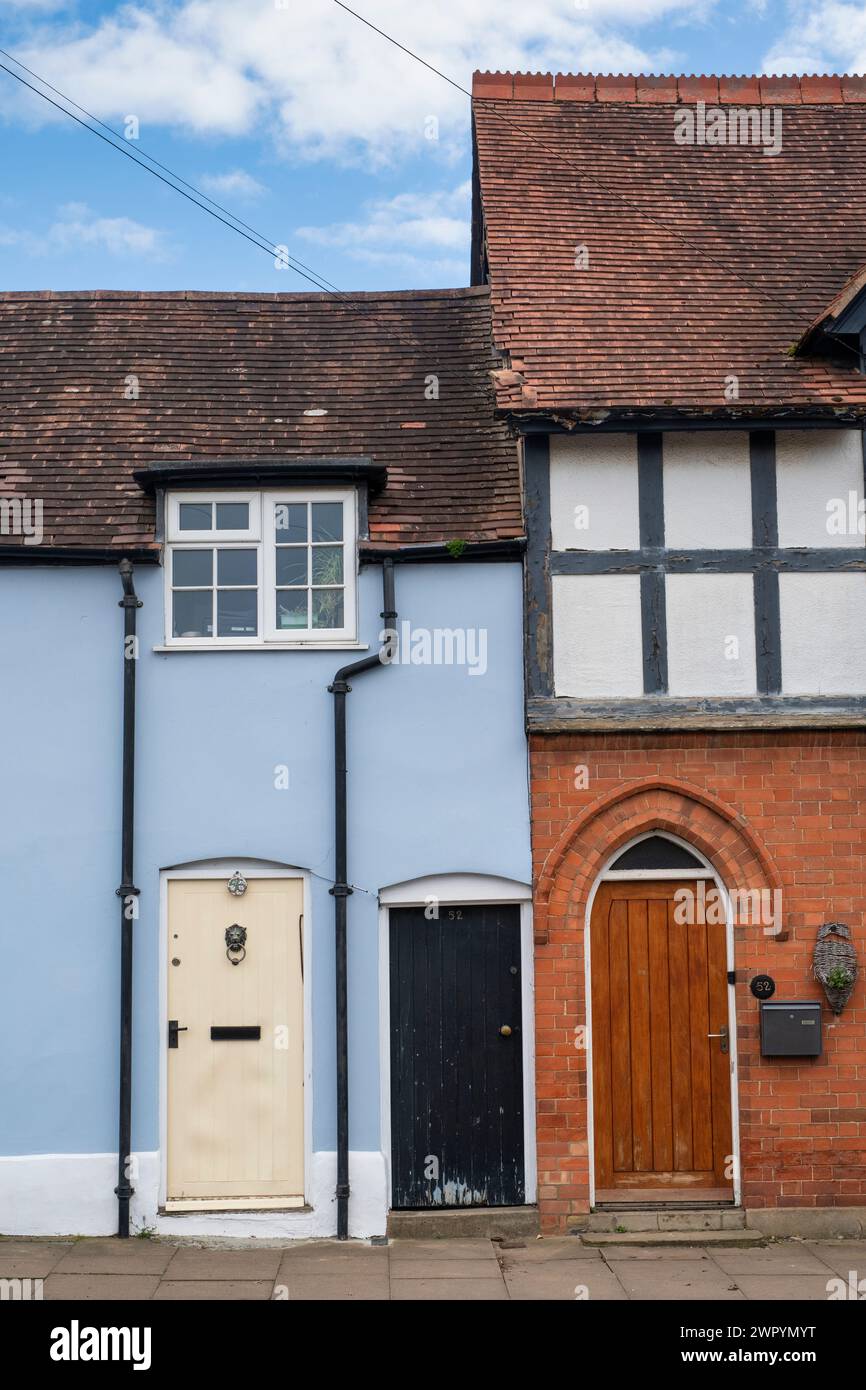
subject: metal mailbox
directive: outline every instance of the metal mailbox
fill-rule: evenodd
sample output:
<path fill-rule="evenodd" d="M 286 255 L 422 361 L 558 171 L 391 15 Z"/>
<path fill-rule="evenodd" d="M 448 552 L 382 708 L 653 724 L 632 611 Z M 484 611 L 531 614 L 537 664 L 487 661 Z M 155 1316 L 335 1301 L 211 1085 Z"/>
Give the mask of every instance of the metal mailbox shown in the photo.
<path fill-rule="evenodd" d="M 822 1053 L 821 1003 L 816 1001 L 761 1001 L 760 1008 L 761 1030 L 761 1052 L 763 1056 L 816 1056 Z"/>

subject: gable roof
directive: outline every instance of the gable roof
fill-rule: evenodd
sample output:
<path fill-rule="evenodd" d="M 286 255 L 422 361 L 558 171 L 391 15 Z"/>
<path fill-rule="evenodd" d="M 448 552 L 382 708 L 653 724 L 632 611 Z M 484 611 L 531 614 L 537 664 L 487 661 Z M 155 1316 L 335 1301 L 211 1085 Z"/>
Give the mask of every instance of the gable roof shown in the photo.
<path fill-rule="evenodd" d="M 860 418 L 866 413 L 866 380 L 842 344 L 834 360 L 807 356 L 797 346 L 807 329 L 866 261 L 866 77 L 741 78 L 645 77 L 476 73 L 473 85 L 476 175 L 474 278 L 490 281 L 494 342 L 506 361 L 497 383 L 498 405 L 515 414 L 663 410 L 700 414 L 843 414 Z M 780 153 L 764 155 L 760 144 L 677 144 L 674 133 L 701 101 L 730 115 L 753 110 L 758 122 L 781 119 Z M 736 378 L 737 400 L 725 398 L 731 378 Z"/>
<path fill-rule="evenodd" d="M 516 446 L 494 409 L 488 290 L 465 289 L 349 295 L 85 292 L 0 293 L 0 499 L 13 495 L 44 500 L 44 545 L 125 548 L 154 545 L 154 498 L 132 475 L 155 465 L 209 460 L 239 462 L 362 457 L 388 469 L 386 486 L 370 499 L 370 542 L 410 544 L 448 540 L 486 541 L 520 536 L 522 528 Z M 138 400 L 125 400 L 128 376 L 138 378 Z M 39 546 L 27 546 L 23 553 L 36 560 Z M 19 539 L 0 534 L 4 548 Z"/>

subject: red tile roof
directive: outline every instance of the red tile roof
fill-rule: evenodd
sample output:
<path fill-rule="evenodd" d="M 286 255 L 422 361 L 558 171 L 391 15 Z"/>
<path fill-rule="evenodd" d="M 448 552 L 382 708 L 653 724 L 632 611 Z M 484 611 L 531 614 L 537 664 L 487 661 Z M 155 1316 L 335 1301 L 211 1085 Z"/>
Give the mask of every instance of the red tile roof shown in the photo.
<path fill-rule="evenodd" d="M 521 414 L 641 409 L 717 412 L 866 413 L 866 382 L 852 353 L 835 362 L 794 354 L 794 346 L 866 260 L 866 77 L 667 77 L 481 73 L 473 81 L 476 146 L 495 343 L 506 359 L 496 384 L 499 407 Z M 731 106 L 753 107 L 769 121 L 781 116 L 781 152 L 769 156 L 753 145 L 675 144 L 675 125 L 697 101 L 719 106 L 728 120 Z"/>
<path fill-rule="evenodd" d="M 204 459 L 245 460 L 367 456 L 388 468 L 387 488 L 370 502 L 370 541 L 400 543 L 511 538 L 523 533 L 515 443 L 494 410 L 488 293 L 485 288 L 362 295 L 157 293 L 7 293 L 0 295 L 0 494 L 44 499 L 44 546 L 134 546 L 154 541 L 154 502 L 133 479 L 133 471 L 157 464 Z M 138 377 L 139 399 L 124 399 L 129 376 Z M 0 546 L 18 539 L 0 534 Z M 27 546 L 28 559 L 40 548 Z"/>

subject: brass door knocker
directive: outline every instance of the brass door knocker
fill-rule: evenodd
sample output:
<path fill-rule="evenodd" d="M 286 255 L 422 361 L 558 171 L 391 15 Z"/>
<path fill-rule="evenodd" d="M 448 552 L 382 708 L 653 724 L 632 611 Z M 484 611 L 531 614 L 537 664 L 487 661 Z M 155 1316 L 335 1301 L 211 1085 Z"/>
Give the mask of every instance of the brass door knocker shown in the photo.
<path fill-rule="evenodd" d="M 226 955 L 232 965 L 237 965 L 244 959 L 246 954 L 245 945 L 247 934 L 246 928 L 238 924 L 234 924 L 225 929 Z"/>

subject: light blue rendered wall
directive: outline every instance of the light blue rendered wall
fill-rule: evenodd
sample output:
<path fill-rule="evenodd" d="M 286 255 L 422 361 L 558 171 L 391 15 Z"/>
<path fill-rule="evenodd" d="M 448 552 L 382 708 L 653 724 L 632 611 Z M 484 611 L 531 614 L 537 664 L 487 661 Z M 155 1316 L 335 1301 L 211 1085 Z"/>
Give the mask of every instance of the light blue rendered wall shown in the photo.
<path fill-rule="evenodd" d="M 0 1153 L 103 1152 L 116 1148 L 119 933 L 118 920 L 122 618 L 116 569 L 31 567 L 0 570 L 0 730 L 0 853 L 3 889 L 0 959 Z M 140 598 L 136 791 L 136 882 L 141 891 L 135 950 L 134 1149 L 158 1148 L 158 933 L 160 868 L 201 859 L 253 857 L 296 865 L 316 874 L 312 896 L 314 1149 L 335 1147 L 333 971 L 333 700 L 325 689 L 338 666 L 363 652 L 153 653 L 163 640 L 163 570 L 140 566 L 135 575 Z M 362 889 L 349 898 L 351 1148 L 379 1148 L 377 891 L 385 885 L 432 873 L 466 871 L 530 880 L 526 750 L 523 732 L 521 571 L 518 563 L 455 564 L 396 568 L 397 608 L 414 628 L 486 628 L 489 670 L 479 677 L 460 667 L 393 665 L 361 675 L 349 696 L 349 878 Z M 360 575 L 361 639 L 377 646 L 382 571 L 374 566 Z M 289 790 L 274 788 L 275 765 L 289 767 Z"/>

